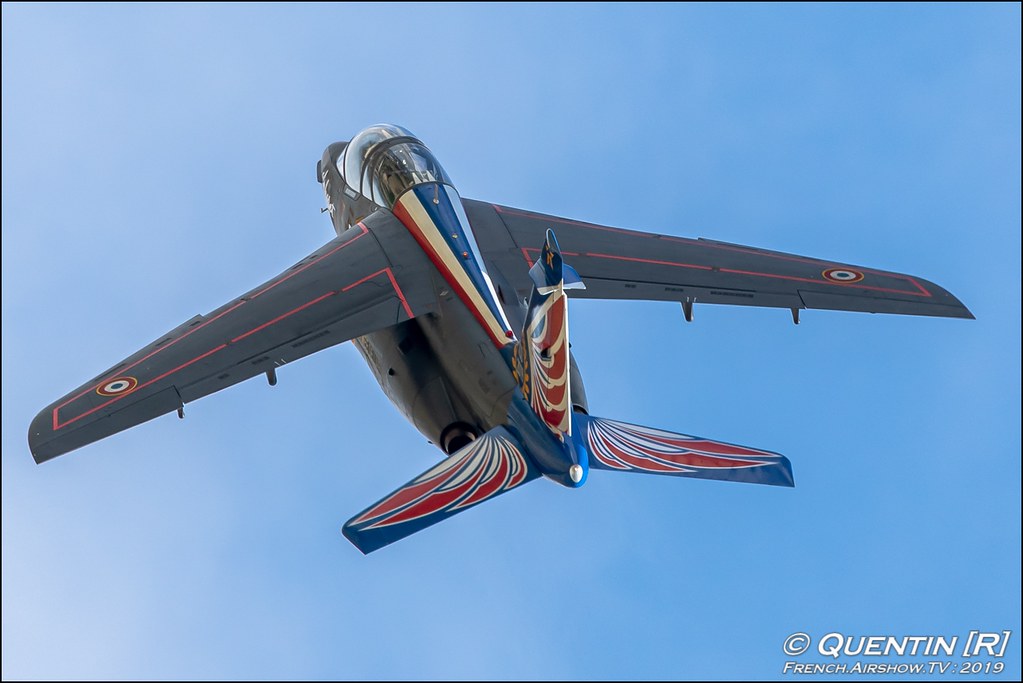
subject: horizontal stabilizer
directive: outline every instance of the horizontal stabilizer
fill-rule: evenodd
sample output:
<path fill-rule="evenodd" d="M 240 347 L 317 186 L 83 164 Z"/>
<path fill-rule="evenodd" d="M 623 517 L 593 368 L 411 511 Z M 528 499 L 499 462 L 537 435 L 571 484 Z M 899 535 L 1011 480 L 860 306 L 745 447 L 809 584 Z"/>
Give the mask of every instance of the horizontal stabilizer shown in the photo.
<path fill-rule="evenodd" d="M 540 472 L 530 460 L 516 438 L 503 427 L 496 427 L 346 522 L 342 530 L 344 535 L 365 554 L 394 542 L 512 489 L 540 476 Z"/>
<path fill-rule="evenodd" d="M 563 269 L 564 289 L 585 289 L 586 287 L 582 279 L 576 270 L 571 266 L 567 264 L 563 264 Z"/>
<path fill-rule="evenodd" d="M 684 435 L 576 413 L 575 420 L 577 437 L 590 452 L 589 463 L 592 468 L 625 472 L 637 472 L 793 487 L 793 477 L 789 460 L 777 453 Z"/>
<path fill-rule="evenodd" d="M 547 230 L 544 243 L 540 251 L 540 256 L 529 270 L 529 276 L 532 281 L 533 285 L 540 294 L 545 296 L 555 291 L 559 286 L 569 289 L 586 289 L 582 280 L 574 268 L 565 264 L 556 238 L 552 230 Z"/>

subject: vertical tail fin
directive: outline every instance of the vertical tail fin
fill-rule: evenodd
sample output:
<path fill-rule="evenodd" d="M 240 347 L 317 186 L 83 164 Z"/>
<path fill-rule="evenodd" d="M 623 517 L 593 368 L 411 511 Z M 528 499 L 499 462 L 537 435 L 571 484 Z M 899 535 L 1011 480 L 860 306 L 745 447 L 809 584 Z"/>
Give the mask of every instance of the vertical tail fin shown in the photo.
<path fill-rule="evenodd" d="M 573 267 L 564 263 L 557 240 L 552 230 L 547 229 L 546 238 L 539 258 L 530 269 L 529 274 L 537 292 L 542 295 L 547 295 L 553 293 L 560 287 L 564 289 L 585 289 L 585 285 Z"/>
<path fill-rule="evenodd" d="M 515 368 L 524 394 L 534 411 L 555 434 L 561 438 L 571 434 L 571 399 L 567 299 L 564 290 L 585 287 L 577 272 L 564 262 L 554 232 L 548 229 L 539 258 L 529 271 L 534 285 L 530 298 L 521 339 L 515 351 Z"/>

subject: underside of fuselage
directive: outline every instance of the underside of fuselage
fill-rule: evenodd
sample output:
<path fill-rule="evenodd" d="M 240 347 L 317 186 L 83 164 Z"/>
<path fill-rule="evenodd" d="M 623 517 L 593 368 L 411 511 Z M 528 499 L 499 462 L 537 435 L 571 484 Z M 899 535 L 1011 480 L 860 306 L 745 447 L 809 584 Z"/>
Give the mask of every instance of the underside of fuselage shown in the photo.
<path fill-rule="evenodd" d="M 368 144 L 357 137 L 350 143 L 334 143 L 327 148 L 317 168 L 336 233 L 344 234 L 370 213 L 382 211 L 394 214 L 407 228 L 436 267 L 433 280 L 436 311 L 353 340 L 383 390 L 401 413 L 431 442 L 450 455 L 476 437 L 508 421 L 509 409 L 519 383 L 510 364 L 515 329 L 522 329 L 526 314 L 526 303 L 497 269 L 485 270 L 459 197 L 436 162 L 422 159 L 418 143 L 396 130 L 382 132 Z M 402 174 L 410 161 L 417 171 L 398 178 L 384 171 L 376 158 L 390 154 Z M 585 413 L 587 407 L 580 374 L 573 364 L 571 373 L 579 388 L 575 405 Z M 348 176 L 358 178 L 358 192 Z"/>
<path fill-rule="evenodd" d="M 478 326 L 462 301 L 440 283 L 438 290 L 441 310 L 353 340 L 385 394 L 403 415 L 432 443 L 449 455 L 472 439 L 506 422 L 510 403 L 518 384 L 500 351 L 491 343 L 487 334 Z M 571 371 L 574 410 L 584 412 L 588 410 L 581 374 L 572 358 Z M 502 302 L 510 320 L 520 322 L 526 308 L 514 300 Z"/>
<path fill-rule="evenodd" d="M 449 454 L 470 439 L 503 422 L 516 385 L 502 356 L 475 322 L 460 300 L 450 294 L 440 297 L 440 312 L 419 317 L 396 326 L 358 338 L 354 341 L 384 392 L 404 416 L 431 442 Z"/>

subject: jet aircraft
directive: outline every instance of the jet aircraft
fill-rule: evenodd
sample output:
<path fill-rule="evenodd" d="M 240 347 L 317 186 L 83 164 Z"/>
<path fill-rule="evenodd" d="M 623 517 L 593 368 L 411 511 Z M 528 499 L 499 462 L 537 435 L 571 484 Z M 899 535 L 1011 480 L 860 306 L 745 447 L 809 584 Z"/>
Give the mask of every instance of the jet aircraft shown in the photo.
<path fill-rule="evenodd" d="M 29 449 L 39 463 L 164 414 L 183 411 L 184 404 L 261 374 L 274 384 L 279 366 L 351 339 L 372 370 L 383 391 L 407 419 L 448 457 L 351 518 L 343 527 L 343 534 L 365 554 L 542 476 L 570 488 L 583 486 L 591 469 L 793 486 L 792 468 L 784 455 L 590 415 L 582 377 L 569 346 L 568 298 L 637 299 L 680 302 L 685 320 L 692 320 L 695 303 L 789 308 L 796 324 L 802 308 L 972 318 L 968 309 L 946 290 L 922 278 L 705 239 L 689 239 L 592 224 L 461 197 L 432 152 L 410 130 L 394 125 L 373 125 L 346 142 L 329 144 L 315 167 L 336 237 L 283 273 L 208 314 L 192 318 L 44 409 L 29 426 Z"/>

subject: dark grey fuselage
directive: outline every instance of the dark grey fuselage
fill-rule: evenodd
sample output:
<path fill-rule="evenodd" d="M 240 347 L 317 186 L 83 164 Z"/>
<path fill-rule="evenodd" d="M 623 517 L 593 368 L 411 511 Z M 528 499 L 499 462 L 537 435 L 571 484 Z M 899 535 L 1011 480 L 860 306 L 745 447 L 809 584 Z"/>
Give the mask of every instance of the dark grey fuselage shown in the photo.
<path fill-rule="evenodd" d="M 509 406 L 517 386 L 508 363 L 466 306 L 440 274 L 435 273 L 434 286 L 438 310 L 353 340 L 386 395 L 409 421 L 431 442 L 450 454 L 476 436 L 506 422 Z M 386 210 L 360 196 L 352 197 L 344 192 L 345 185 L 337 171 L 337 160 L 346 143 L 334 143 L 326 149 L 317 170 L 317 176 L 323 186 L 334 229 L 340 235 L 371 213 Z M 490 273 L 500 304 L 513 329 L 521 329 L 526 310 L 525 302 L 517 297 L 515 289 L 499 271 L 491 268 Z M 571 365 L 574 406 L 580 410 L 588 410 L 581 377 L 573 358 Z"/>
<path fill-rule="evenodd" d="M 470 436 L 479 435 L 504 422 L 516 384 L 503 358 L 478 327 L 460 300 L 454 297 L 442 300 L 440 314 L 422 316 L 390 328 L 354 339 L 353 343 L 363 356 L 386 395 L 414 426 L 432 442 L 451 453 Z"/>

